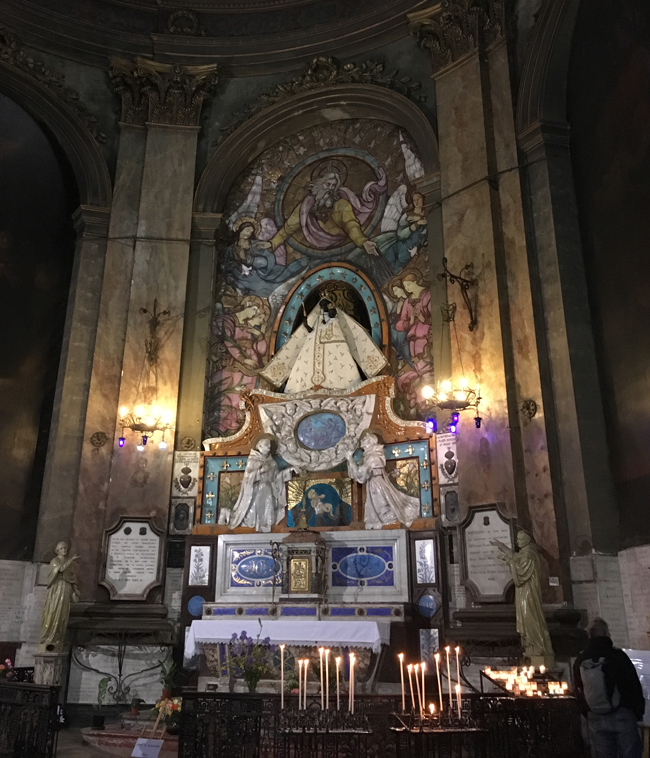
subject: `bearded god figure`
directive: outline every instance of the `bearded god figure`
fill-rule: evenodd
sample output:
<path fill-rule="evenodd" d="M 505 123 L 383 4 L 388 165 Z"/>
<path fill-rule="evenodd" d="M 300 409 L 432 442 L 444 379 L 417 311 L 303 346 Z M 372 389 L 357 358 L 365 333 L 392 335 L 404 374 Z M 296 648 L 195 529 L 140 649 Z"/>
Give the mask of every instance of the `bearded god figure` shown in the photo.
<path fill-rule="evenodd" d="M 345 168 L 339 161 L 335 160 L 319 165 L 312 174 L 312 179 L 307 195 L 294 209 L 283 226 L 269 242 L 273 252 L 290 237 L 301 231 L 308 243 L 318 250 L 325 250 L 346 244 L 350 241 L 370 255 L 378 256 L 377 245 L 364 234 L 362 225 L 376 209 L 379 196 L 385 193 L 387 188 L 387 178 L 383 169 L 377 169 L 377 180 L 367 183 L 359 196 L 342 182 Z"/>

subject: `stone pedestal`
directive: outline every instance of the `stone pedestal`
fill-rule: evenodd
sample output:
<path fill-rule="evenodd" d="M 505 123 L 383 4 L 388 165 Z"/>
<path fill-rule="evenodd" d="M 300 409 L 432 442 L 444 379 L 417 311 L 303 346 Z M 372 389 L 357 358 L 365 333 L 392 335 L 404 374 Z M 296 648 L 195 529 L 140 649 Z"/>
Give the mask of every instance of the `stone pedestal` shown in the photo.
<path fill-rule="evenodd" d="M 40 652 L 35 654 L 34 679 L 34 683 L 42 685 L 63 687 L 67 676 L 67 668 L 68 652 L 59 653 L 55 652 Z"/>

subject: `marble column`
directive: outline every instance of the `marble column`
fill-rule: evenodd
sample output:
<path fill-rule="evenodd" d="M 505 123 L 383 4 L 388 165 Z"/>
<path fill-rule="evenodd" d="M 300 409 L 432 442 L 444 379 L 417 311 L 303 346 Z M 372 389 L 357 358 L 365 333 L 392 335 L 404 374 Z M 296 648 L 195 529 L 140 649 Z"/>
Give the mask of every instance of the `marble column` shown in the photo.
<path fill-rule="evenodd" d="M 134 61 L 112 60 L 111 78 L 122 101 L 120 152 L 116 184 L 114 214 L 111 219 L 111 262 L 106 272 L 102 294 L 102 332 L 95 351 L 93 395 L 88 410 L 89 424 L 100 427 L 107 437 L 106 445 L 86 452 L 75 516 L 75 548 L 80 554 L 79 586 L 83 600 L 107 600 L 107 594 L 97 584 L 102 567 L 102 541 L 104 530 L 111 527 L 121 515 L 153 517 L 165 529 L 168 517 L 174 432 L 166 432 L 167 449 L 159 449 L 160 431 L 141 452 L 136 449 L 142 436 L 125 428 L 126 446 L 119 448 L 120 406 L 157 405 L 176 418 L 180 376 L 181 354 L 193 200 L 198 124 L 203 101 L 214 91 L 217 81 L 215 66 L 177 66 L 138 59 Z M 159 590 L 153 590 L 148 601 L 162 602 Z"/>
<path fill-rule="evenodd" d="M 177 450 L 201 450 L 205 389 L 205 376 L 208 357 L 212 304 L 212 298 L 215 270 L 215 236 L 222 220 L 222 214 L 194 213 L 193 217 L 187 283 L 187 290 L 181 366 L 181 376 L 177 426 Z"/>
<path fill-rule="evenodd" d="M 458 274 L 465 265 L 472 264 L 476 283 L 469 291 L 477 310 L 478 323 L 473 330 L 458 285 L 447 284 L 447 299 L 458 304 L 451 335 L 452 374 L 457 379 L 463 371 L 470 383 L 480 382 L 482 427 L 476 430 L 472 417 L 461 414 L 458 444 L 461 506 L 501 501 L 522 526 L 530 530 L 540 548 L 545 569 L 544 592 L 546 601 L 563 600 L 561 588 L 549 587 L 548 575 L 562 577 L 564 588 L 568 587 L 568 573 L 560 564 L 558 524 L 550 475 L 533 308 L 525 238 L 505 26 L 501 4 L 488 2 L 480 11 L 466 0 L 443 8 L 439 5 L 410 15 L 411 31 L 419 44 L 430 52 L 436 89 L 441 175 L 441 198 L 445 254 L 450 272 Z M 535 414 L 524 415 L 522 407 L 535 408 Z"/>
<path fill-rule="evenodd" d="M 64 334 L 41 498 L 34 556 L 36 560 L 43 560 L 50 555 L 53 544 L 61 539 L 70 539 L 73 529 L 73 518 L 93 358 L 108 232 L 109 209 L 81 205 L 75 214 L 75 225 L 78 235 L 64 330 Z"/>

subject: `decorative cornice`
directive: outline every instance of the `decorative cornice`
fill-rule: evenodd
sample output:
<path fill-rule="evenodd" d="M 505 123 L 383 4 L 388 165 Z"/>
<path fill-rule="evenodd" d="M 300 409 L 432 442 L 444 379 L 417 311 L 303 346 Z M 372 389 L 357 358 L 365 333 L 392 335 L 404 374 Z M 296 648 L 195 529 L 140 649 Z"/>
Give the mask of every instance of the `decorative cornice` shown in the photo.
<path fill-rule="evenodd" d="M 114 58 L 109 72 L 115 91 L 122 99 L 121 123 L 141 125 L 145 123 L 198 127 L 203 102 L 214 93 L 218 83 L 217 65 L 183 66 L 176 64 L 167 64 L 141 58 L 130 61 Z"/>
<path fill-rule="evenodd" d="M 506 0 L 444 0 L 429 9 L 409 15 L 411 33 L 421 47 L 428 50 L 431 56 L 433 76 L 438 74 L 466 56 L 475 53 L 482 47 L 490 45 L 506 33 Z"/>
<path fill-rule="evenodd" d="M 0 62 L 20 70 L 37 82 L 47 88 L 75 112 L 79 119 L 83 122 L 94 139 L 101 143 L 105 143 L 107 139 L 106 135 L 99 130 L 97 120 L 80 101 L 78 93 L 70 87 L 66 86 L 64 76 L 49 69 L 41 62 L 28 55 L 21 47 L 15 35 L 7 29 L 0 27 Z"/>
<path fill-rule="evenodd" d="M 385 63 L 381 60 L 371 60 L 358 64 L 349 62 L 342 63 L 332 56 L 318 56 L 313 59 L 302 74 L 289 82 L 278 86 L 261 94 L 255 102 L 242 111 L 234 113 L 235 121 L 222 130 L 227 137 L 246 121 L 260 111 L 292 96 L 333 86 L 351 84 L 364 84 L 384 87 L 398 92 L 416 102 L 423 102 L 427 97 L 420 93 L 421 83 L 414 81 L 409 76 L 398 78 L 397 71 L 386 73 L 384 69 Z"/>

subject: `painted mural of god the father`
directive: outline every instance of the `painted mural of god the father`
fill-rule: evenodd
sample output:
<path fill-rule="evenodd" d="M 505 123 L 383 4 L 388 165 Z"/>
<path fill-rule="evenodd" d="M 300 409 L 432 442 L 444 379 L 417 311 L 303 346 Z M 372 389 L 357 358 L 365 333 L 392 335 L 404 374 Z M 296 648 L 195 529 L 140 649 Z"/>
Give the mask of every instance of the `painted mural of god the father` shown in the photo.
<path fill-rule="evenodd" d="M 376 244 L 363 233 L 362 225 L 376 209 L 379 198 L 387 189 L 386 175 L 382 168 L 377 168 L 377 179 L 366 184 L 359 196 L 345 185 L 347 170 L 343 161 L 332 160 L 319 164 L 312 173 L 307 195 L 294 209 L 283 226 L 269 242 L 273 252 L 290 237 L 301 231 L 308 245 L 323 251 L 339 247 L 351 241 L 359 248 L 374 256 L 379 254 Z"/>

